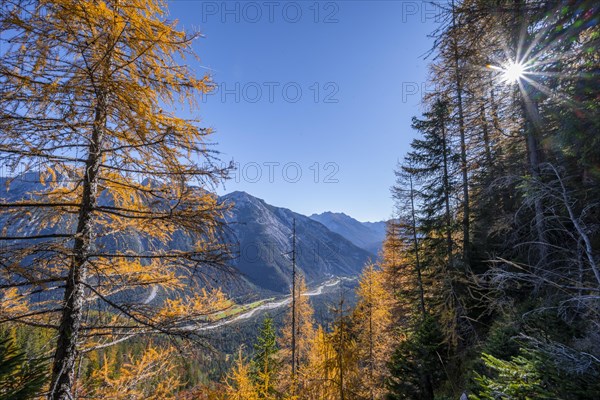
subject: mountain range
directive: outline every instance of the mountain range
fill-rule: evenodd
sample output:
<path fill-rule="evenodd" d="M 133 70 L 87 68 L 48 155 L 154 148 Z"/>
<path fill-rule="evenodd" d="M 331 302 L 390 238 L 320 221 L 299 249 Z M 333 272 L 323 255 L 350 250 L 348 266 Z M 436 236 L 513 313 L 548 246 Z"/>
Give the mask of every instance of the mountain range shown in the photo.
<path fill-rule="evenodd" d="M 284 208 L 276 207 L 247 193 L 236 191 L 221 197 L 220 201 L 234 204 L 226 219 L 230 229 L 227 238 L 234 252 L 233 266 L 240 272 L 238 283 L 224 288 L 232 295 L 237 296 L 260 292 L 264 294 L 283 294 L 289 291 L 292 273 L 291 252 L 294 220 L 296 229 L 296 259 L 297 271 L 303 275 L 309 285 L 317 285 L 334 277 L 354 277 L 360 273 L 365 263 L 375 258 L 384 236 L 385 222 L 362 223 L 344 214 L 328 212 L 308 217 Z M 0 199 L 12 201 L 29 197 L 32 192 L 44 189 L 37 176 L 27 174 L 12 182 L 10 190 L 6 190 L 6 178 L 0 178 Z M 146 244 L 132 231 L 112 238 L 103 238 L 109 247 L 122 247 L 137 251 L 143 251 Z M 185 235 L 175 235 L 174 243 L 168 244 L 176 248 L 184 248 L 190 244 Z M 219 282 L 231 282 L 230 278 L 213 276 L 213 280 Z M 105 198 L 101 197 L 101 202 L 111 200 Z M 6 225 L 1 220 L 0 225 Z M 0 230 L 7 227 L 0 226 Z"/>
<path fill-rule="evenodd" d="M 330 230 L 343 236 L 357 246 L 366 250 L 374 254 L 378 254 L 385 237 L 386 225 L 386 221 L 372 222 L 360 222 L 353 218 L 343 213 L 325 212 L 324 213 L 311 215 L 310 218 L 323 224 Z"/>
<path fill-rule="evenodd" d="M 308 283 L 319 283 L 334 276 L 357 276 L 367 261 L 375 259 L 375 254 L 353 242 L 357 236 L 346 237 L 340 226 L 335 232 L 315 218 L 310 218 L 287 209 L 273 206 L 260 199 L 243 192 L 234 192 L 222 197 L 222 200 L 234 203 L 232 215 L 228 221 L 237 241 L 238 256 L 234 262 L 235 267 L 252 283 L 262 288 L 277 292 L 287 292 L 290 284 L 292 263 L 291 258 L 293 224 L 295 219 L 296 229 L 296 262 L 298 269 L 305 277 Z"/>

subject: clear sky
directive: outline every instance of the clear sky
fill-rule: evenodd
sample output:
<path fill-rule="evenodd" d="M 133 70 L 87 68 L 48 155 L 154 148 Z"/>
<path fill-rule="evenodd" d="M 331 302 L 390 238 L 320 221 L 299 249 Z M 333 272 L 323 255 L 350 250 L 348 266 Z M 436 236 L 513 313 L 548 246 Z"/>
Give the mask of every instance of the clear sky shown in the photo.
<path fill-rule="evenodd" d="M 427 62 L 422 56 L 432 47 L 428 36 L 438 23 L 434 6 L 422 1 L 184 1 L 169 1 L 170 18 L 179 20 L 180 26 L 188 30 L 200 30 L 205 36 L 193 45 L 201 59 L 199 63 L 190 61 L 198 72 L 209 71 L 220 88 L 200 101 L 199 115 L 204 125 L 216 129 L 214 137 L 223 160 L 237 162 L 239 167 L 220 193 L 243 190 L 274 205 L 285 207 L 306 215 L 327 211 L 343 212 L 363 221 L 385 220 L 393 212 L 389 189 L 394 181 L 393 167 L 403 156 L 413 135 L 410 128 L 411 117 L 420 113 L 420 98 L 426 88 Z"/>

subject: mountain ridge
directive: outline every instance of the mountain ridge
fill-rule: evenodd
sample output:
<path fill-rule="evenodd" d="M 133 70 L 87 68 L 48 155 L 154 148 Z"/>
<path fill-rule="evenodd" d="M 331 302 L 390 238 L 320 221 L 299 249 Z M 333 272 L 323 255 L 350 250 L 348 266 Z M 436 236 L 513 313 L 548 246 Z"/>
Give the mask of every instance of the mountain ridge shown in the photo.
<path fill-rule="evenodd" d="M 341 235 L 357 246 L 377 255 L 381 248 L 385 235 L 385 221 L 369 222 L 361 222 L 342 212 L 332 212 L 328 211 L 318 214 L 313 214 L 309 217 L 314 220 L 318 221 L 324 225 L 330 230 Z"/>
<path fill-rule="evenodd" d="M 299 270 L 305 277 L 308 283 L 318 283 L 333 276 L 355 276 L 360 273 L 365 263 L 374 258 L 374 254 L 356 246 L 344 236 L 330 230 L 321 223 L 289 209 L 271 205 L 262 200 L 245 192 L 235 191 L 220 197 L 224 201 L 232 201 L 234 205 L 234 217 L 229 217 L 228 221 L 239 243 L 239 256 L 233 265 L 251 281 L 267 289 L 280 292 L 289 286 L 291 279 L 291 260 L 289 256 L 291 249 L 292 223 L 296 219 L 297 245 L 297 265 Z"/>

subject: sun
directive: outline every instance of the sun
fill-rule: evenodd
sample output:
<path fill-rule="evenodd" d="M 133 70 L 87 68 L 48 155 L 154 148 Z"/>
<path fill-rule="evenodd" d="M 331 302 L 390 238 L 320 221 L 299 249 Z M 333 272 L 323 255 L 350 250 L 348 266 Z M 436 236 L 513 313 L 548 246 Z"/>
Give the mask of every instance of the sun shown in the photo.
<path fill-rule="evenodd" d="M 508 83 L 515 83 L 521 80 L 524 76 L 526 71 L 526 67 L 522 64 L 518 62 L 510 62 L 502 68 L 503 80 Z"/>
<path fill-rule="evenodd" d="M 529 81 L 528 76 L 528 69 L 532 66 L 524 64 L 526 63 L 515 61 L 508 61 L 500 66 L 496 66 L 491 64 L 486 65 L 486 67 L 497 71 L 501 73 L 500 77 L 502 82 L 506 84 L 512 84 L 517 83 L 523 80 Z"/>

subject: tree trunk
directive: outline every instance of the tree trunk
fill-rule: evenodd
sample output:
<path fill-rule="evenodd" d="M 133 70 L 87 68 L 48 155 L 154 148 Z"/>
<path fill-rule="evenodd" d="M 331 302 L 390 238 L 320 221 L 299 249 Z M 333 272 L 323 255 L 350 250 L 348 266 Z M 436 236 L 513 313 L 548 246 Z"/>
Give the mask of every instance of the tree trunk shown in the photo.
<path fill-rule="evenodd" d="M 530 107 L 527 107 L 525 99 L 522 100 L 526 132 L 526 139 L 529 162 L 530 170 L 533 179 L 537 181 L 541 181 L 540 166 L 540 160 L 539 147 L 537 135 L 538 130 L 536 124 L 539 119 L 539 115 L 537 111 L 537 104 L 532 101 Z M 547 244 L 546 226 L 541 195 L 534 198 L 535 225 L 538 254 L 538 259 L 535 265 L 543 267 L 546 263 L 548 249 Z"/>
<path fill-rule="evenodd" d="M 463 260 L 467 267 L 469 263 L 470 254 L 470 205 L 468 181 L 468 170 L 466 150 L 466 141 L 465 134 L 464 115 L 462 97 L 462 76 L 460 71 L 458 45 L 456 36 L 457 32 L 453 31 L 454 36 L 453 41 L 454 62 L 456 91 L 457 95 L 458 120 L 460 139 L 460 149 L 461 169 L 463 192 L 463 218 L 462 222 L 463 234 Z M 452 29 L 456 30 L 455 15 L 455 10 L 454 1 L 452 1 Z"/>
<path fill-rule="evenodd" d="M 450 195 L 448 161 L 448 152 L 446 128 L 446 122 L 442 115 L 441 128 L 441 132 L 443 144 L 443 174 L 444 196 L 445 207 L 446 229 L 447 252 L 448 262 L 451 266 L 452 262 L 452 256 L 453 246 L 452 242 L 450 201 Z"/>
<path fill-rule="evenodd" d="M 485 155 L 486 163 L 490 172 L 493 171 L 493 160 L 492 156 L 491 145 L 489 135 L 488 125 L 485 108 L 483 102 L 480 107 L 480 116 L 482 127 L 482 132 L 484 144 Z"/>
<path fill-rule="evenodd" d="M 84 295 L 88 266 L 88 259 L 94 235 L 93 230 L 93 212 L 96 205 L 98 190 L 98 176 L 101 160 L 101 151 L 106 121 L 106 109 L 105 96 L 100 94 L 95 111 L 95 117 L 91 140 L 82 183 L 83 191 L 78 220 L 78 224 L 73 247 L 73 256 L 65 288 L 62 318 L 59 327 L 57 345 L 54 357 L 50 389 L 48 400 L 69 400 L 73 398 L 71 391 L 75 383 L 75 368 L 78 351 L 77 346 L 83 318 Z"/>
<path fill-rule="evenodd" d="M 412 231 L 413 241 L 415 256 L 415 260 L 417 276 L 417 281 L 419 293 L 420 309 L 423 319 L 425 319 L 426 315 L 426 310 L 424 296 L 424 291 L 422 277 L 421 267 L 420 262 L 418 240 L 416 229 L 416 220 L 414 200 L 414 194 L 412 177 L 413 176 L 409 175 L 410 189 L 410 202 L 411 206 L 412 226 Z"/>
<path fill-rule="evenodd" d="M 542 198 L 536 198 L 534 202 L 535 220 L 535 224 L 537 237 L 538 257 L 539 257 L 538 262 L 541 266 L 545 265 L 547 257 L 547 242 L 545 229 L 545 224 L 542 201 Z M 537 140 L 534 135 L 535 134 L 529 133 L 527 139 L 530 156 L 531 170 L 534 179 L 539 180 L 540 178 L 537 145 Z"/>
<path fill-rule="evenodd" d="M 535 95 L 532 91 L 536 89 L 524 81 L 520 85 L 521 90 L 527 93 L 519 93 L 524 124 L 530 172 L 533 178 L 538 181 L 540 180 L 540 159 L 538 139 L 538 124 L 540 120 L 537 103 L 533 99 Z M 529 40 L 526 39 L 527 32 L 525 28 L 528 24 L 528 17 L 526 13 L 524 0 L 515 0 L 514 20 L 512 30 L 512 44 L 516 53 L 514 62 L 521 62 L 519 58 L 523 50 L 528 44 Z M 537 196 L 534 201 L 535 225 L 538 255 L 538 259 L 535 265 L 542 268 L 546 264 L 547 252 L 547 246 L 545 222 L 541 197 Z"/>

